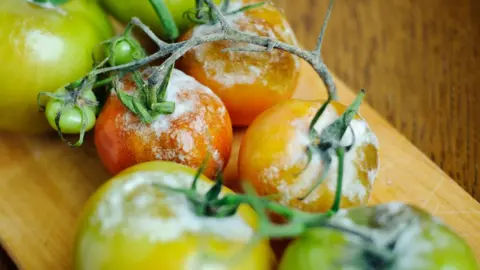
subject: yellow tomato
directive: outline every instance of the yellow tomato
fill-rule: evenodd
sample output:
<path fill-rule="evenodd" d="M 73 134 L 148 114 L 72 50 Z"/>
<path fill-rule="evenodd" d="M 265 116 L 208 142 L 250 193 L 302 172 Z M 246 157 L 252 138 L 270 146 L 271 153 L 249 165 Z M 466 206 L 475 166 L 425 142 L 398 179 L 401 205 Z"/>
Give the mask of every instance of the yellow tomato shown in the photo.
<path fill-rule="evenodd" d="M 50 129 L 43 114 L 38 112 L 37 103 L 37 93 L 44 91 L 53 91 L 67 84 L 84 76 L 92 67 L 92 52 L 98 44 L 112 35 L 113 30 L 106 16 L 95 1 L 87 0 L 71 0 L 55 9 L 44 8 L 24 0 L 0 0 L 0 53 L 2 60 L 0 67 L 0 130 L 37 133 Z"/>
<path fill-rule="evenodd" d="M 321 177 L 326 167 L 324 158 L 317 152 L 313 153 L 311 161 L 308 166 L 307 146 L 312 144 L 309 134 L 309 126 L 315 114 L 324 102 L 317 101 L 306 101 L 293 99 L 277 105 L 266 111 L 255 120 L 247 130 L 240 147 L 238 166 L 240 179 L 251 182 L 260 195 L 278 195 L 273 198 L 285 205 L 312 212 L 324 212 L 332 206 L 337 185 L 338 159 L 333 149 L 330 149 L 331 165 L 323 182 L 305 198 L 301 200 Z M 346 207 L 366 204 L 369 198 L 378 167 L 377 144 L 377 138 L 370 129 L 364 119 L 357 115 L 350 125 L 342 139 L 342 144 L 346 146 L 352 144 L 351 149 L 345 153 L 341 207 Z M 332 101 L 315 125 L 315 129 L 319 134 L 345 111 L 346 106 Z M 226 185 L 235 186 L 235 182 Z"/>
<path fill-rule="evenodd" d="M 180 164 L 169 162 L 154 161 L 136 165 L 120 173 L 101 187 L 87 202 L 76 237 L 74 263 L 74 270 L 130 270 L 134 269 L 151 270 L 217 269 L 234 270 L 264 270 L 271 269 L 273 255 L 267 240 L 260 242 L 235 260 L 231 258 L 246 250 L 246 246 L 252 239 L 256 225 L 256 217 L 252 209 L 242 205 L 236 214 L 227 218 L 201 217 L 195 214 L 191 203 L 184 194 L 167 190 L 165 186 L 177 188 L 190 188 L 196 170 Z M 212 186 L 212 182 L 202 175 L 198 183 L 198 191 L 202 194 Z M 230 193 L 229 189 L 223 188 L 222 194 Z"/>

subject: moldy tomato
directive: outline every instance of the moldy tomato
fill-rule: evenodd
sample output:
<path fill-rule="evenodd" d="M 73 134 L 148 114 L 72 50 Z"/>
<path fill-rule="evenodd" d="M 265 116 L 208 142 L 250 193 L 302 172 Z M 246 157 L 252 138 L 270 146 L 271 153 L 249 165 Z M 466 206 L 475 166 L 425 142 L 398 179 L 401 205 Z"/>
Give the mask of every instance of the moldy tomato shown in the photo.
<path fill-rule="evenodd" d="M 166 92 L 166 100 L 175 102 L 175 111 L 171 114 L 162 114 L 157 116 L 151 124 L 144 123 L 121 103 L 115 92 L 109 96 L 97 120 L 95 128 L 95 142 L 100 158 L 109 171 L 115 174 L 128 167 L 141 162 L 156 160 L 162 160 L 173 161 L 196 168 L 200 166 L 207 155 L 212 155 L 204 172 L 209 177 L 213 177 L 217 171 L 225 167 L 230 156 L 232 144 L 232 128 L 229 116 L 221 100 L 209 89 L 199 83 L 193 78 L 178 70 L 173 70 Z M 136 86 L 130 77 L 124 77 L 122 82 L 124 92 L 136 92 Z M 143 71 L 143 76 L 150 76 L 153 69 L 149 67 Z"/>
<path fill-rule="evenodd" d="M 289 53 L 277 50 L 259 52 L 237 51 L 221 51 L 224 49 L 232 47 L 239 49 L 252 50 L 262 50 L 262 48 L 255 45 L 245 44 L 236 44 L 229 41 L 221 41 L 201 45 L 187 52 L 177 63 L 177 67 L 182 70 L 213 90 L 224 102 L 235 126 L 247 126 L 262 112 L 276 104 L 291 97 L 297 85 L 300 72 L 300 58 Z M 264 5 L 231 15 L 226 16 L 231 25 L 239 30 L 247 32 L 255 35 L 273 38 L 296 46 L 296 38 L 284 15 L 276 7 L 266 2 Z M 206 24 L 196 26 L 179 39 L 186 40 L 196 36 L 200 36 L 220 31 L 219 23 L 212 25 Z M 235 10 L 243 5 L 255 3 L 260 1 L 236 1 L 231 4 L 230 9 Z"/>
<path fill-rule="evenodd" d="M 193 206 L 184 194 L 165 189 L 164 186 L 175 188 L 190 188 L 196 171 L 186 166 L 170 162 L 153 161 L 134 166 L 122 172 L 106 183 L 90 198 L 85 207 L 76 236 L 74 258 L 74 270 L 130 270 L 134 269 L 151 270 L 223 269 L 228 270 L 269 270 L 274 259 L 267 240 L 261 241 L 249 249 L 245 249 L 255 232 L 257 221 L 254 211 L 246 206 L 241 206 L 233 216 L 221 218 L 198 216 L 193 210 Z M 203 195 L 214 183 L 202 175 L 198 180 L 197 191 Z M 230 258 L 243 251 L 248 251 L 237 261 L 231 261 Z M 227 188 L 222 188 L 222 195 L 230 192 Z"/>
<path fill-rule="evenodd" d="M 93 67 L 92 54 L 95 47 L 114 33 L 106 16 L 95 1 L 71 0 L 58 7 L 62 10 L 44 8 L 24 0 L 1 0 L 0 6 L 0 53 L 2 60 L 0 67 L 0 130 L 38 133 L 48 130 L 48 124 L 42 114 L 38 113 L 37 102 L 37 93 L 44 91 L 54 91 L 73 81 L 82 78 Z"/>
<path fill-rule="evenodd" d="M 312 153 L 311 161 L 308 165 L 308 157 L 306 148 L 312 143 L 309 134 L 309 127 L 314 116 L 323 103 L 319 101 L 306 101 L 293 99 L 272 107 L 257 118 L 248 128 L 240 146 L 238 164 L 239 179 L 243 181 L 250 181 L 260 195 L 276 195 L 274 199 L 282 204 L 306 211 L 313 212 L 324 212 L 332 206 L 337 186 L 338 160 L 337 155 L 332 155 L 331 164 L 324 181 L 306 197 L 302 199 L 320 178 L 325 169 L 325 160 L 316 152 Z M 377 139 L 364 119 L 357 114 L 350 124 L 351 129 L 347 129 L 341 141 L 342 145 L 352 144 L 349 150 L 345 153 L 341 207 L 361 205 L 368 202 L 378 167 Z M 332 100 L 313 128 L 319 133 L 336 120 L 345 111 L 346 106 Z"/>
<path fill-rule="evenodd" d="M 288 247 L 280 264 L 280 270 L 315 270 L 320 269 L 357 270 L 370 269 L 393 270 L 427 270 L 450 269 L 473 270 L 479 269 L 473 251 L 457 234 L 441 222 L 419 208 L 401 203 L 392 202 L 387 204 L 370 207 L 361 207 L 341 210 L 330 222 L 330 227 L 315 228 L 308 231 Z"/>

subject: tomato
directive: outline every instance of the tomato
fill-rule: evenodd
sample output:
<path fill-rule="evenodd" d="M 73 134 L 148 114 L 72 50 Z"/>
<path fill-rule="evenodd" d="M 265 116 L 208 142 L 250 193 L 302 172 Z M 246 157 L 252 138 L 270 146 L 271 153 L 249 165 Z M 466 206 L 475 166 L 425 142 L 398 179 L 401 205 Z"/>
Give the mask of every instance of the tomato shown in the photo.
<path fill-rule="evenodd" d="M 60 113 L 59 124 L 62 133 L 67 134 L 79 134 L 85 121 L 85 131 L 91 130 L 95 124 L 96 118 L 95 112 L 96 110 L 96 106 L 81 105 L 85 113 L 82 113 L 82 109 L 78 106 L 74 106 L 73 104 L 67 105 L 64 100 L 51 98 L 48 102 L 45 109 L 45 115 L 49 124 L 54 130 L 59 130 L 55 121 L 58 113 Z M 93 93 L 90 89 L 84 96 L 89 101 L 94 103 L 98 101 Z M 65 94 L 66 92 L 64 88 L 59 89 L 55 94 Z"/>
<path fill-rule="evenodd" d="M 241 206 L 233 216 L 223 218 L 199 216 L 193 212 L 193 206 L 184 194 L 173 192 L 154 185 L 162 185 L 177 188 L 190 188 L 196 172 L 189 167 L 171 162 L 152 161 L 131 167 L 112 178 L 96 191 L 88 201 L 81 216 L 76 235 L 74 258 L 74 270 L 104 270 L 108 269 L 123 270 L 139 269 L 146 270 L 222 269 L 229 270 L 270 270 L 273 260 L 272 252 L 266 239 L 248 249 L 244 249 L 255 232 L 257 221 L 254 211 L 246 206 Z M 212 185 L 212 181 L 201 175 L 197 186 L 199 193 L 204 194 Z M 246 250 L 248 251 L 237 261 L 229 261 L 230 258 Z M 222 195 L 232 192 L 226 188 L 222 188 Z"/>
<path fill-rule="evenodd" d="M 311 161 L 308 165 L 308 157 L 306 149 L 312 142 L 309 135 L 309 127 L 315 114 L 324 103 L 320 101 L 308 101 L 292 99 L 277 105 L 264 112 L 249 126 L 242 140 L 239 152 L 238 166 L 239 178 L 252 184 L 260 195 L 276 195 L 274 199 L 282 204 L 310 212 L 323 212 L 329 209 L 333 203 L 337 186 L 338 158 L 333 153 L 330 168 L 323 183 L 315 189 L 306 198 L 302 199 L 324 173 L 326 160 L 315 151 L 312 155 Z M 377 139 L 364 119 L 357 115 L 350 125 L 341 142 L 345 145 L 353 143 L 352 147 L 345 153 L 342 194 L 340 207 L 345 207 L 361 205 L 368 202 L 378 167 L 378 150 Z M 346 106 L 334 101 L 327 106 L 325 111 L 316 123 L 314 128 L 319 134 L 330 124 L 336 120 L 345 111 Z M 230 182 L 226 186 L 234 186 L 239 183 Z"/>
<path fill-rule="evenodd" d="M 221 100 L 209 89 L 199 83 L 193 78 L 178 70 L 174 70 L 171 76 L 166 93 L 166 100 L 175 102 L 175 111 L 171 114 L 162 114 L 157 116 L 151 124 L 145 124 L 121 103 L 117 95 L 113 93 L 107 100 L 98 118 L 95 128 L 95 143 L 101 160 L 113 175 L 128 167 L 138 163 L 154 160 L 165 160 L 172 161 L 198 168 L 207 156 L 211 155 L 204 174 L 211 178 L 219 170 L 225 167 L 230 156 L 233 134 L 230 118 Z M 126 77 L 122 83 L 125 91 L 136 91 L 135 86 L 130 77 Z M 152 69 L 147 69 L 143 74 L 150 74 Z"/>
<path fill-rule="evenodd" d="M 166 38 L 165 31 L 160 23 L 159 19 L 153 8 L 148 0 L 100 0 L 101 3 L 109 13 L 110 13 L 119 21 L 126 24 L 134 17 L 138 17 L 142 22 L 150 27 L 156 34 L 162 38 Z M 180 33 L 184 32 L 194 25 L 189 19 L 184 16 L 184 13 L 190 10 L 195 10 L 195 0 L 163 0 L 174 20 Z M 220 3 L 222 0 L 214 0 L 215 3 Z"/>
<path fill-rule="evenodd" d="M 479 266 L 472 250 L 463 239 L 443 223 L 422 210 L 413 206 L 393 202 L 372 207 L 359 207 L 341 211 L 333 219 L 331 223 L 335 228 L 316 228 L 308 231 L 288 247 L 285 254 L 280 263 L 280 270 L 352 269 L 430 270 L 447 269 L 477 270 Z M 354 232 L 347 232 L 337 228 L 348 229 Z"/>
<path fill-rule="evenodd" d="M 298 57 L 286 52 L 278 50 L 273 50 L 269 52 L 255 52 L 221 51 L 226 48 L 233 47 L 245 49 L 263 49 L 255 45 L 245 44 L 237 44 L 227 41 L 222 41 L 201 45 L 187 52 L 177 63 L 177 67 L 182 70 L 213 90 L 224 102 L 235 126 L 247 126 L 261 113 L 274 105 L 291 97 L 298 82 L 300 71 L 300 61 Z M 290 44 L 297 45 L 296 39 L 293 32 L 284 15 L 271 4 L 265 3 L 264 5 L 235 15 L 227 16 L 228 22 L 238 29 L 256 35 L 273 38 Z M 218 24 L 213 25 L 198 25 L 180 38 L 180 40 L 186 40 L 192 37 L 200 36 L 216 32 L 220 29 Z M 230 9 L 235 9 L 243 4 L 233 3 Z M 259 1 L 244 1 L 244 5 Z"/>
<path fill-rule="evenodd" d="M 128 63 L 132 61 L 140 59 L 145 57 L 145 52 L 139 42 L 134 38 L 130 36 L 122 36 L 115 39 L 105 48 L 105 53 L 108 58 L 109 56 L 109 62 L 111 66 L 120 65 Z"/>
<path fill-rule="evenodd" d="M 0 5 L 0 52 L 2 59 L 0 71 L 0 130 L 37 133 L 49 130 L 49 125 L 37 108 L 37 93 L 44 91 L 52 92 L 75 80 L 82 78 L 92 67 L 92 52 L 99 43 L 112 35 L 113 30 L 106 16 L 95 1 L 79 0 L 71 0 L 59 7 L 62 11 L 44 8 L 23 0 L 1 0 Z"/>

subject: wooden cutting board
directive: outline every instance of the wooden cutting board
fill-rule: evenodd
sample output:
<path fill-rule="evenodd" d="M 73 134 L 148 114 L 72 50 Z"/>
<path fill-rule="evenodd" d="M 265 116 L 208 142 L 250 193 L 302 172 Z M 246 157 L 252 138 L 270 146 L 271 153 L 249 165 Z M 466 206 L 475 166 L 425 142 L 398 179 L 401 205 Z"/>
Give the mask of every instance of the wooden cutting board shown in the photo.
<path fill-rule="evenodd" d="M 110 177 L 99 161 L 90 134 L 84 146 L 78 149 L 71 149 L 57 138 L 55 134 L 34 137 L 15 134 L 0 134 L 0 241 L 21 269 L 38 270 L 70 269 L 73 236 L 75 231 L 76 221 L 85 201 L 100 184 Z M 371 204 L 390 201 L 401 201 L 413 203 L 426 209 L 442 219 L 468 240 L 480 259 L 480 205 L 399 133 L 379 115 L 367 105 L 363 105 L 361 111 L 380 140 L 380 161 L 381 167 L 375 185 Z M 303 64 L 302 77 L 295 98 L 310 99 L 325 98 L 325 90 L 319 78 L 307 64 Z M 236 174 L 236 158 L 240 141 L 243 131 L 238 129 L 235 134 L 234 149 L 230 162 L 226 170 L 226 177 L 231 180 Z M 337 80 L 339 90 L 340 100 L 347 103 L 353 99 L 354 95 L 343 83 Z"/>

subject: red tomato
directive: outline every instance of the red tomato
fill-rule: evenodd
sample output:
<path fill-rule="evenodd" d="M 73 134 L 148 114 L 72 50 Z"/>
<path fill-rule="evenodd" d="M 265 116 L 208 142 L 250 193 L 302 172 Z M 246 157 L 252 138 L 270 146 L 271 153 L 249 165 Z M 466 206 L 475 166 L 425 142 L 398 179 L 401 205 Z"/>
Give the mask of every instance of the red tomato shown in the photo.
<path fill-rule="evenodd" d="M 255 45 L 245 44 L 237 44 L 227 41 L 222 41 L 202 45 L 189 51 L 177 63 L 179 68 L 213 90 L 224 102 L 235 126 L 247 126 L 261 113 L 274 105 L 291 97 L 297 85 L 300 72 L 300 59 L 292 54 L 278 50 L 273 50 L 269 52 L 224 52 L 220 50 L 231 47 L 238 47 L 246 49 L 263 49 Z M 261 7 L 255 8 L 235 15 L 227 16 L 228 22 L 238 29 L 255 35 L 277 39 L 284 42 L 296 45 L 296 40 L 294 34 L 285 17 L 280 11 L 271 4 L 266 3 Z M 218 23 L 217 25 L 198 25 L 179 39 L 186 40 L 192 37 L 206 35 L 220 30 Z M 258 1 L 244 1 L 232 4 L 232 10 L 246 4 L 250 4 Z"/>
<path fill-rule="evenodd" d="M 331 155 L 332 161 L 325 180 L 306 199 L 300 200 L 321 176 L 325 169 L 325 162 L 319 154 L 314 152 L 310 163 L 307 167 L 308 156 L 306 150 L 307 146 L 312 143 L 309 134 L 309 126 L 315 114 L 324 102 L 317 101 L 305 101 L 292 99 L 276 106 L 266 111 L 251 124 L 243 138 L 239 152 L 238 166 L 239 178 L 251 182 L 260 195 L 276 195 L 275 199 L 282 204 L 311 212 L 324 212 L 332 206 L 337 185 L 338 159 L 333 149 Z M 347 145 L 354 142 L 353 146 L 345 155 L 341 207 L 362 205 L 368 202 L 378 167 L 378 150 L 377 139 L 364 119 L 358 115 L 351 123 L 352 130 L 347 130 L 342 140 L 343 144 Z M 315 129 L 319 134 L 345 111 L 346 106 L 332 101 L 315 125 Z"/>
<path fill-rule="evenodd" d="M 174 70 L 171 77 L 166 93 L 166 100 L 176 102 L 175 111 L 171 114 L 158 115 L 151 124 L 145 124 L 122 104 L 114 92 L 108 98 L 98 118 L 95 128 L 95 142 L 100 158 L 109 171 L 115 174 L 126 168 L 138 163 L 155 160 L 172 161 L 190 166 L 197 169 L 209 152 L 211 157 L 204 173 L 209 177 L 213 176 L 216 171 L 225 167 L 230 156 L 232 141 L 232 128 L 229 116 L 221 100 L 209 89 L 199 83 L 193 78 L 178 70 Z M 122 82 L 124 91 L 129 92 L 137 91 L 136 87 L 130 78 L 126 77 Z M 144 73 L 149 74 L 152 69 L 147 69 Z"/>

